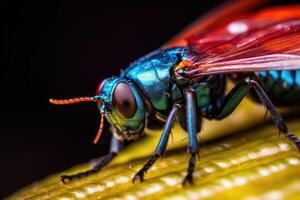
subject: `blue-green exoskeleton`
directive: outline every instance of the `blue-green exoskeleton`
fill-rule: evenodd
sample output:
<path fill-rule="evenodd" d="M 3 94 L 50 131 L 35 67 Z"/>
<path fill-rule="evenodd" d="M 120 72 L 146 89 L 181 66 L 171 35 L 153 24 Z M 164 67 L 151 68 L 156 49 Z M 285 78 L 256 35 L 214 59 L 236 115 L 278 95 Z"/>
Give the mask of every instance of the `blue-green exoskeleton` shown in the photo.
<path fill-rule="evenodd" d="M 291 98 L 279 98 L 282 93 L 288 94 L 290 92 L 284 85 L 292 83 L 296 83 L 299 92 L 300 86 L 300 70 L 296 71 L 263 71 L 256 73 L 245 74 L 241 77 L 234 77 L 238 84 L 225 96 L 226 80 L 229 78 L 223 74 L 203 76 L 198 80 L 192 80 L 179 73 L 175 73 L 179 65 L 182 65 L 183 61 L 192 56 L 192 53 L 186 47 L 179 47 L 156 51 L 140 59 L 133 63 L 118 76 L 111 77 L 101 82 L 94 97 L 86 97 L 62 100 L 49 100 L 55 104 L 65 104 L 76 103 L 86 101 L 93 101 L 97 103 L 102 118 L 99 132 L 95 140 L 96 143 L 103 128 L 103 120 L 104 116 L 111 125 L 111 130 L 113 134 L 112 139 L 110 153 L 96 165 L 93 169 L 80 173 L 72 175 L 65 175 L 61 177 L 62 182 L 86 176 L 97 172 L 111 161 L 121 149 L 122 141 L 127 140 L 136 140 L 143 136 L 145 128 L 151 128 L 152 124 L 156 121 L 165 123 L 161 137 L 153 155 L 140 171 L 134 176 L 133 181 L 139 180 L 143 181 L 144 175 L 159 157 L 163 155 L 166 149 L 172 126 L 176 120 L 188 134 L 188 150 L 190 157 L 187 173 L 182 184 L 187 184 L 192 183 L 196 157 L 199 151 L 199 147 L 197 139 L 197 134 L 201 129 L 201 118 L 205 117 L 209 119 L 222 119 L 231 114 L 248 92 L 252 89 L 255 94 L 256 99 L 260 100 L 267 108 L 271 114 L 276 125 L 280 131 L 300 149 L 300 141 L 294 134 L 290 133 L 277 110 L 268 96 L 272 97 L 275 104 L 285 105 L 299 101 L 300 97 L 299 93 L 295 100 L 295 95 Z"/>

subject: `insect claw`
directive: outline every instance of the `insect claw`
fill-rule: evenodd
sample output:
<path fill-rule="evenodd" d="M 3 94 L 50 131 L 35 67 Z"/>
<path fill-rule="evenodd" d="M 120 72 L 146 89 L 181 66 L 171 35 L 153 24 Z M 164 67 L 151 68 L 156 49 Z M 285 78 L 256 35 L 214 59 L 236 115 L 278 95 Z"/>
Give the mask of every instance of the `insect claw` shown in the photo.
<path fill-rule="evenodd" d="M 143 182 L 144 180 L 144 173 L 140 171 L 136 173 L 132 180 L 133 183 L 137 182 L 135 181 Z"/>
<path fill-rule="evenodd" d="M 67 175 L 64 175 L 60 176 L 60 181 L 64 184 L 65 184 L 69 181 L 72 180 L 72 177 L 71 177 Z"/>
<path fill-rule="evenodd" d="M 182 185 L 184 186 L 193 185 L 193 178 L 192 174 L 187 174 L 183 180 Z"/>

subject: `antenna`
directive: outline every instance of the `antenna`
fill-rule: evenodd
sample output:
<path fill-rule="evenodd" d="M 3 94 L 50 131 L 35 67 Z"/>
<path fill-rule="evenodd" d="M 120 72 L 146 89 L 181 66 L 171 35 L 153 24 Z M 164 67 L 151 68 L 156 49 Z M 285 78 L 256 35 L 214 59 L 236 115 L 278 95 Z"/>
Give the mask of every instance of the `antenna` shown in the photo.
<path fill-rule="evenodd" d="M 51 104 L 60 105 L 72 104 L 84 102 L 97 102 L 95 101 L 99 100 L 98 96 L 94 96 L 96 97 L 81 97 L 66 99 L 49 99 L 49 101 Z M 95 144 L 96 144 L 101 136 L 102 130 L 103 132 L 104 124 L 104 112 L 101 112 L 101 115 L 100 126 L 96 136 L 93 142 Z"/>
<path fill-rule="evenodd" d="M 72 104 L 84 102 L 95 102 L 97 99 L 94 97 L 78 97 L 78 98 L 62 99 L 49 99 L 49 102 L 52 104 L 61 105 Z"/>
<path fill-rule="evenodd" d="M 97 144 L 98 141 L 101 136 L 104 126 L 104 113 L 105 112 L 101 113 L 101 117 L 100 126 L 96 136 L 93 142 L 95 144 Z"/>

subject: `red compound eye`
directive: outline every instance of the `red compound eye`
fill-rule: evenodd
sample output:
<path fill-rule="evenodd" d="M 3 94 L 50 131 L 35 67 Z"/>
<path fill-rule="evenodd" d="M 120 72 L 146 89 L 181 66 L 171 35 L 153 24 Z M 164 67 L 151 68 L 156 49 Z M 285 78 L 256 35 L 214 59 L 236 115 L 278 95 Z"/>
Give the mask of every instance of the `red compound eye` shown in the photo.
<path fill-rule="evenodd" d="M 105 80 L 104 80 L 100 82 L 99 83 L 96 89 L 96 95 L 99 95 L 100 94 L 104 84 Z"/>
<path fill-rule="evenodd" d="M 113 93 L 113 103 L 118 113 L 120 113 L 123 117 L 128 119 L 134 116 L 135 113 L 137 108 L 136 109 L 136 104 L 134 95 L 130 87 L 125 83 L 119 83 L 116 87 Z"/>

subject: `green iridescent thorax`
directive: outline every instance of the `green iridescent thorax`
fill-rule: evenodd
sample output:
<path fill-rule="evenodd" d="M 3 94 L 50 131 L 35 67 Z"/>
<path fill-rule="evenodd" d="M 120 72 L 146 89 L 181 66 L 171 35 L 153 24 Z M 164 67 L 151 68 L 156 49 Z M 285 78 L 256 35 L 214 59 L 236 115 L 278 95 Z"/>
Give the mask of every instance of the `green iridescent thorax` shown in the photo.
<path fill-rule="evenodd" d="M 136 84 L 141 90 L 146 98 L 152 105 L 155 110 L 162 113 L 169 111 L 171 105 L 170 104 L 180 98 L 181 98 L 180 90 L 173 84 L 171 79 L 172 69 L 175 65 L 183 59 L 188 57 L 187 53 L 185 48 L 174 48 L 172 49 L 168 49 L 156 51 L 140 59 L 133 63 L 123 72 L 121 76 L 125 78 L 133 80 Z"/>
<path fill-rule="evenodd" d="M 167 49 L 156 51 L 138 60 L 130 65 L 127 69 L 123 71 L 120 77 L 113 77 L 109 79 L 106 79 L 99 95 L 101 98 L 103 106 L 107 111 L 106 117 L 110 124 L 116 129 L 120 136 L 126 139 L 138 138 L 144 130 L 145 122 L 146 112 L 152 112 L 163 119 L 167 117 L 174 103 L 180 103 L 184 105 L 184 91 L 187 87 L 191 87 L 195 90 L 197 98 L 197 106 L 204 116 L 208 116 L 211 111 L 212 103 L 215 101 L 216 97 L 225 92 L 210 86 L 211 82 L 208 82 L 206 77 L 199 82 L 188 81 L 187 85 L 181 85 L 177 80 L 174 73 L 175 67 L 183 60 L 189 58 L 189 54 L 185 47 L 180 47 L 178 48 Z M 133 117 L 127 119 L 118 113 L 113 102 L 113 97 L 116 86 L 123 82 L 129 85 L 134 95 L 136 106 L 136 111 Z M 222 84 L 217 77 L 214 81 L 222 85 Z M 145 108 L 150 103 L 150 109 Z"/>
<path fill-rule="evenodd" d="M 145 97 L 152 105 L 155 111 L 157 111 L 160 116 L 166 117 L 175 102 L 179 102 L 183 103 L 183 88 L 179 88 L 174 79 L 174 69 L 181 61 L 186 59 L 190 57 L 189 53 L 185 47 L 179 47 L 177 48 L 167 49 L 156 51 L 140 59 L 133 63 L 122 73 L 121 77 L 132 80 L 140 89 Z M 189 86 L 193 87 L 196 91 L 198 108 L 206 112 L 210 112 L 210 110 L 206 108 L 210 103 L 214 92 L 212 88 L 208 88 L 204 78 L 204 84 L 192 82 Z"/>

